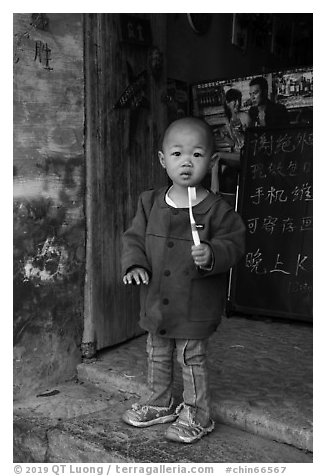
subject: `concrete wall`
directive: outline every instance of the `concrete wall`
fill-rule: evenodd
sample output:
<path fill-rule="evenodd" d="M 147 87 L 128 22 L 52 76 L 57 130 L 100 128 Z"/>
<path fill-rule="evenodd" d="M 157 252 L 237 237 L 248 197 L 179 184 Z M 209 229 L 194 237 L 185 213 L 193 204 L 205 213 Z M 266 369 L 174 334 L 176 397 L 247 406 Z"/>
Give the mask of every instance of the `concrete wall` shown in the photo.
<path fill-rule="evenodd" d="M 85 249 L 84 184 L 84 88 L 83 65 L 83 31 L 82 14 L 14 14 L 14 63 L 13 67 L 14 77 L 14 236 L 14 376 L 16 397 L 46 389 L 57 382 L 72 378 L 80 358 L 79 346 L 81 339 L 83 316 L 83 293 Z"/>

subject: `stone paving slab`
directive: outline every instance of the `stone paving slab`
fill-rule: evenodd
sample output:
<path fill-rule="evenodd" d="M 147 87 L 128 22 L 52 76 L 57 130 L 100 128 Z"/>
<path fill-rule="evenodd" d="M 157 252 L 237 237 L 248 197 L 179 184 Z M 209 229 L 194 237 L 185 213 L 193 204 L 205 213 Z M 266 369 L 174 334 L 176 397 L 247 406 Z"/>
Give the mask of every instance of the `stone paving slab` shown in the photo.
<path fill-rule="evenodd" d="M 32 397 L 25 401 L 16 402 L 14 406 L 14 463 L 31 462 L 52 463 L 248 463 L 312 463 L 312 454 L 250 434 L 221 424 L 217 426 L 215 431 L 194 445 L 181 445 L 167 441 L 164 436 L 167 425 L 158 425 L 145 429 L 139 429 L 131 427 L 122 422 L 121 417 L 126 408 L 136 401 L 137 397 L 126 392 L 108 393 L 88 384 L 71 383 L 55 387 L 58 393 L 53 392 L 44 398 Z"/>
<path fill-rule="evenodd" d="M 210 339 L 209 358 L 213 416 L 223 423 L 235 426 L 250 432 L 309 451 L 313 451 L 312 436 L 312 370 L 313 358 L 312 341 L 313 333 L 312 326 L 305 323 L 249 319 L 242 317 L 224 318 L 218 330 Z M 145 348 L 146 334 L 110 350 L 101 352 L 97 361 L 92 363 L 83 363 L 78 366 L 78 377 L 82 380 L 88 380 L 108 391 L 114 387 L 140 396 L 146 392 L 146 357 Z M 176 364 L 176 394 L 181 400 L 182 388 L 181 375 Z"/>

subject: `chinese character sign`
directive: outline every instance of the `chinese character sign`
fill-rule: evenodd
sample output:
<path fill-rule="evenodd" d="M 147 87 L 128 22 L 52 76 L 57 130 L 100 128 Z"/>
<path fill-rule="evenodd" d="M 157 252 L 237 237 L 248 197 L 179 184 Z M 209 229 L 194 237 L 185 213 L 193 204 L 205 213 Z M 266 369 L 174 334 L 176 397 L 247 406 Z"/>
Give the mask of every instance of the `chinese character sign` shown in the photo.
<path fill-rule="evenodd" d="M 231 291 L 231 305 L 239 310 L 254 312 L 261 314 L 298 318 L 309 320 L 312 316 L 312 241 L 313 219 L 312 207 L 313 197 L 312 168 L 312 152 L 313 140 L 311 127 L 290 127 L 286 129 L 252 129 L 247 133 L 242 165 L 238 210 L 247 227 L 246 254 L 233 273 Z"/>

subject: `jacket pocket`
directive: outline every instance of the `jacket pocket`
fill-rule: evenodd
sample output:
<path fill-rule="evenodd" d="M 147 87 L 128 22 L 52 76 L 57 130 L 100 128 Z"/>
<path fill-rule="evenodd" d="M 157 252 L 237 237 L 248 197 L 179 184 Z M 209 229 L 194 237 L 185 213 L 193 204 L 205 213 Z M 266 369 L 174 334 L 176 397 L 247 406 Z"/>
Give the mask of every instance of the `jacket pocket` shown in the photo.
<path fill-rule="evenodd" d="M 207 321 L 214 321 L 220 318 L 226 299 L 226 274 L 221 274 L 198 279 L 193 279 L 191 285 L 188 314 L 191 321 L 198 321 L 202 322 Z"/>

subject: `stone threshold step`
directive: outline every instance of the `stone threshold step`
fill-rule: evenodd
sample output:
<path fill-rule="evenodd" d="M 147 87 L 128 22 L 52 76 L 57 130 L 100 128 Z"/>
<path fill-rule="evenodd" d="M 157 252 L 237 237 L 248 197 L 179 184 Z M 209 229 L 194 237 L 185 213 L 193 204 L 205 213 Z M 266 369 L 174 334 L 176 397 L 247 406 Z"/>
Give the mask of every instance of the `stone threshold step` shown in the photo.
<path fill-rule="evenodd" d="M 286 415 L 284 419 L 279 417 L 279 412 L 274 408 L 268 407 L 266 400 L 261 402 L 255 400 L 251 402 L 246 398 L 223 398 L 212 385 L 211 401 L 213 418 L 223 424 L 237 428 L 259 436 L 283 443 L 311 452 L 313 451 L 313 434 L 312 427 L 303 427 L 300 414 L 300 420 L 292 417 L 291 412 Z M 78 380 L 88 382 L 106 391 L 121 390 L 135 395 L 139 397 L 146 394 L 147 390 L 146 381 L 146 369 L 144 364 L 139 362 L 135 365 L 127 366 L 123 360 L 119 358 L 121 354 L 120 349 L 102 354 L 102 359 L 91 362 L 78 364 L 77 368 Z M 181 402 L 182 388 L 181 378 L 175 371 L 176 377 L 175 392 Z"/>
<path fill-rule="evenodd" d="M 277 443 L 218 423 L 215 431 L 194 445 L 184 445 L 170 442 L 165 439 L 164 434 L 168 425 L 157 425 L 142 430 L 128 426 L 121 421 L 121 415 L 137 398 L 133 395 L 124 391 L 106 392 L 91 385 L 72 382 L 56 387 L 44 397 L 32 397 L 14 404 L 14 462 L 23 463 L 29 462 L 42 463 L 221 463 L 231 462 L 281 463 L 312 463 L 312 454 L 297 449 L 287 445 Z"/>

